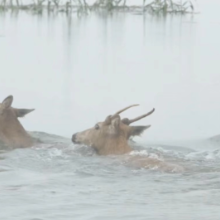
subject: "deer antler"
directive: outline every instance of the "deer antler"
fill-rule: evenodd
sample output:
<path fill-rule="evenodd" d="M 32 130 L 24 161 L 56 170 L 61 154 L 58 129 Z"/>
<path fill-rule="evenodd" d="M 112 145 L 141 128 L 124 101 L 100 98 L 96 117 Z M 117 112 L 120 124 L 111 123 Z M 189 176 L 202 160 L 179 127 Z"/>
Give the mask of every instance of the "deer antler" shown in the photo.
<path fill-rule="evenodd" d="M 135 104 L 131 105 L 120 110 L 115 113 L 112 117 L 113 118 L 117 115 L 118 115 L 123 112 L 132 107 L 139 106 L 139 104 Z"/>
<path fill-rule="evenodd" d="M 154 108 L 153 110 L 152 110 L 149 112 L 136 118 L 130 120 L 127 118 L 122 119 L 122 122 L 127 125 L 129 125 L 134 122 L 139 120 L 152 114 L 155 110 Z"/>

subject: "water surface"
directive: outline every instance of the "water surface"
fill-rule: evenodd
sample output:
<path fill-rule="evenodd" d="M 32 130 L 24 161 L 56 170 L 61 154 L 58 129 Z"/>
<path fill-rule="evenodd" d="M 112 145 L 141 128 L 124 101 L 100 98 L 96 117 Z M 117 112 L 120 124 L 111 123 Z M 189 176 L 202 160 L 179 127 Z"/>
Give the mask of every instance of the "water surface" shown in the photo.
<path fill-rule="evenodd" d="M 47 133 L 34 133 L 44 140 L 49 140 L 44 144 L 28 149 L 22 149 L 1 153 L 0 166 L 0 193 L 1 219 L 8 220 L 19 219 L 23 220 L 64 219 L 90 220 L 107 219 L 157 219 L 185 220 L 204 219 L 218 220 L 220 215 L 219 161 L 220 155 L 218 142 L 205 141 L 205 139 L 220 133 L 220 125 L 218 121 L 220 109 L 219 95 L 220 69 L 219 63 L 220 47 L 220 28 L 219 2 L 213 0 L 209 2 L 200 1 L 201 14 L 194 15 L 157 17 L 148 15 L 144 16 L 125 13 L 116 13 L 110 14 L 98 13 L 85 17 L 45 14 L 41 16 L 25 12 L 0 14 L 0 100 L 13 93 L 15 107 L 36 108 L 36 110 L 20 121 L 27 130 Z M 69 140 L 73 133 L 90 127 L 121 108 L 138 102 L 141 106 L 124 112 L 123 116 L 134 117 L 156 108 L 155 114 L 137 123 L 143 125 L 152 124 L 151 128 L 140 138 L 135 139 L 142 149 L 141 154 L 153 156 L 179 163 L 191 169 L 184 173 L 175 174 L 152 170 L 137 169 L 126 165 L 118 157 L 99 157 L 87 147 L 74 146 Z M 188 144 L 181 141 L 195 138 L 203 140 Z M 50 136 L 48 133 L 66 137 Z M 171 146 L 167 144 L 175 141 L 175 145 Z"/>

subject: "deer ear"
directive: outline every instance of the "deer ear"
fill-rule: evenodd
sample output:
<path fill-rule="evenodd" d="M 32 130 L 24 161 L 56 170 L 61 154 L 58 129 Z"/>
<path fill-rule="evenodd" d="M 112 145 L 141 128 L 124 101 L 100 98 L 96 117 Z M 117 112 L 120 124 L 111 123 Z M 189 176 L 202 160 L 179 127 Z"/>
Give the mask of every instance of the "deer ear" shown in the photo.
<path fill-rule="evenodd" d="M 110 115 L 108 116 L 107 116 L 104 122 L 105 125 L 110 125 L 111 123 L 111 115 Z"/>
<path fill-rule="evenodd" d="M 120 121 L 120 117 L 118 117 L 114 118 L 111 122 L 111 127 L 110 125 L 111 133 L 114 134 L 118 134 L 119 133 Z"/>
<path fill-rule="evenodd" d="M 27 114 L 35 110 L 36 109 L 18 109 L 14 108 L 15 113 L 17 117 L 23 117 Z"/>
<path fill-rule="evenodd" d="M 3 100 L 2 104 L 4 109 L 10 108 L 12 104 L 13 100 L 13 96 L 9 95 L 11 96 L 9 96 Z"/>
<path fill-rule="evenodd" d="M 145 130 L 151 127 L 151 125 L 146 125 L 148 126 L 130 126 L 130 132 L 129 137 L 134 136 L 138 136 L 142 134 Z"/>

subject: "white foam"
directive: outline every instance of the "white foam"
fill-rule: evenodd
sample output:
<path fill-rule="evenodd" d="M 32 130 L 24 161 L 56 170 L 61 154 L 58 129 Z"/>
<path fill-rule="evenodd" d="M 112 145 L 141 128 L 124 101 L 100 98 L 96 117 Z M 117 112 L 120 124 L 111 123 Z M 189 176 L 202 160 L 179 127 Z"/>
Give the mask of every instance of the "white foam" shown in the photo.
<path fill-rule="evenodd" d="M 199 151 L 188 153 L 190 154 L 185 155 L 185 159 L 190 160 L 219 160 L 220 158 L 220 150 L 214 150 L 210 151 Z"/>
<path fill-rule="evenodd" d="M 155 153 L 148 153 L 148 151 L 146 150 L 139 150 L 141 151 L 133 150 L 135 151 L 131 151 L 129 154 L 129 155 L 136 156 L 136 155 L 141 156 L 146 156 L 150 158 L 155 159 L 162 161 L 163 159 L 161 156 Z"/>

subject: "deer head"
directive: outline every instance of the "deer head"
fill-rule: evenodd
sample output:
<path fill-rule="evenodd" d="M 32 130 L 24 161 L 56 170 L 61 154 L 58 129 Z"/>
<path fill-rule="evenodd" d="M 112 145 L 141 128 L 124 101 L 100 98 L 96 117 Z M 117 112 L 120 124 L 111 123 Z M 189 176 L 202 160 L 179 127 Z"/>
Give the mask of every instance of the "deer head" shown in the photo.
<path fill-rule="evenodd" d="M 21 124 L 18 119 L 18 117 L 22 117 L 31 112 L 35 110 L 33 109 L 19 109 L 11 107 L 13 100 L 13 96 L 8 96 L 8 97 L 4 99 L 2 103 L 0 103 L 0 141 L 7 146 L 14 148 L 19 147 L 28 147 L 32 145 L 32 140 Z"/>
<path fill-rule="evenodd" d="M 132 136 L 136 136 L 141 134 L 150 127 L 150 125 L 144 126 L 131 126 L 131 124 L 143 118 L 148 116 L 153 113 L 155 109 L 154 109 L 148 113 L 133 119 L 124 118 L 122 121 L 119 114 L 130 108 L 139 105 L 131 105 L 117 112 L 113 115 L 109 115 L 104 121 L 96 124 L 91 128 L 81 132 L 76 133 L 72 137 L 72 142 L 75 143 L 84 144 L 92 147 L 96 150 L 98 154 L 102 155 L 115 154 L 122 154 L 130 152 L 132 150 L 128 144 L 128 139 Z"/>

